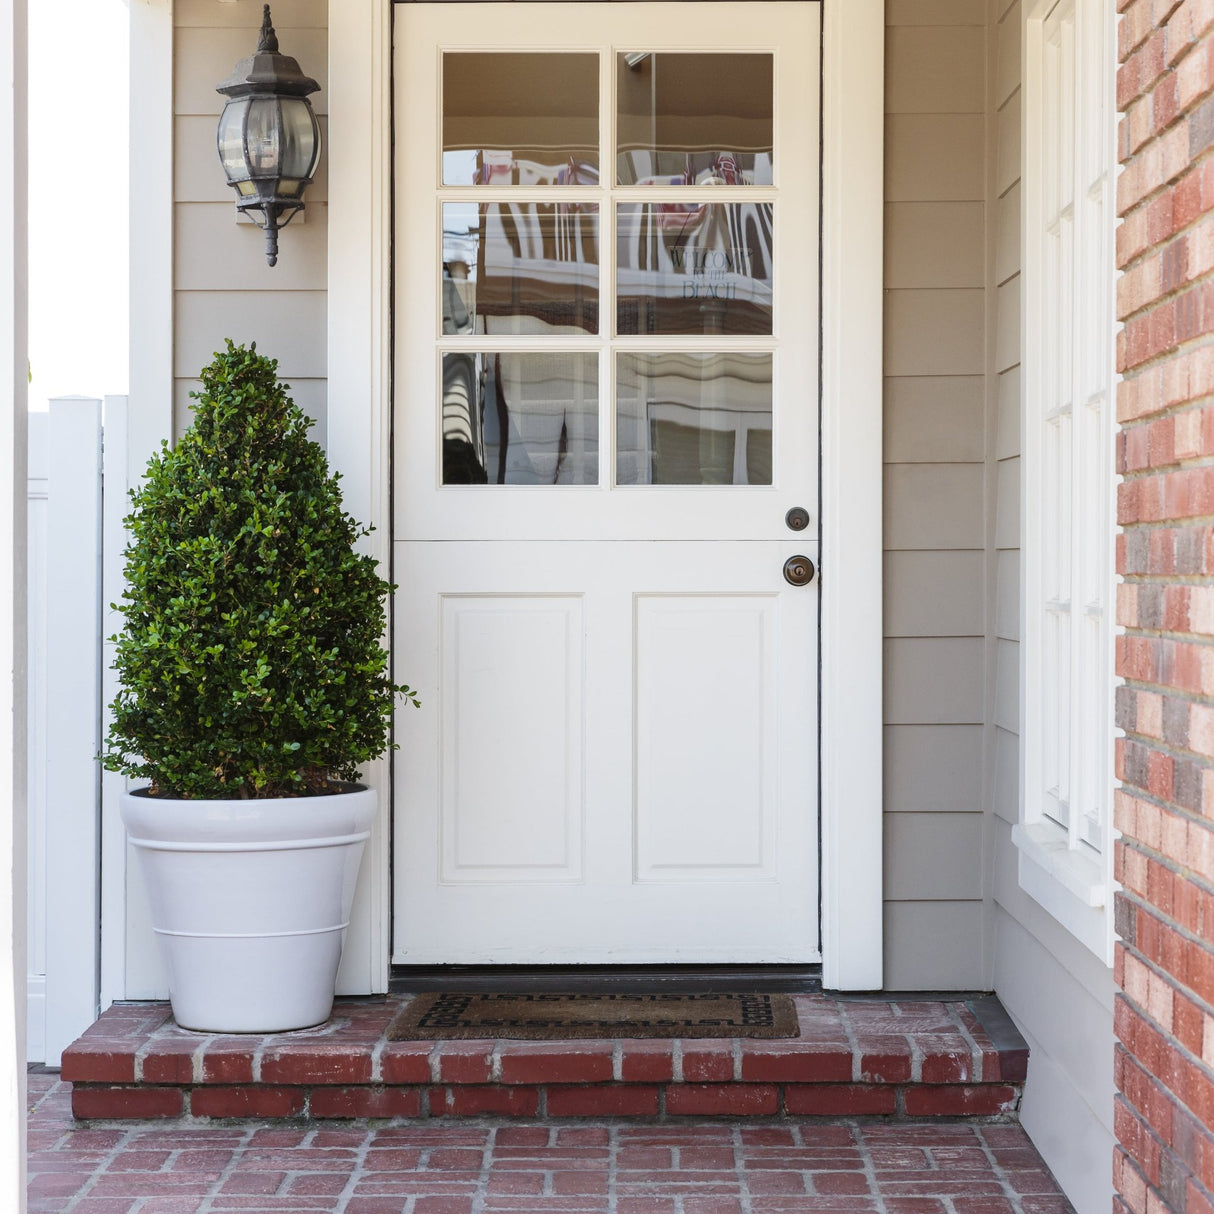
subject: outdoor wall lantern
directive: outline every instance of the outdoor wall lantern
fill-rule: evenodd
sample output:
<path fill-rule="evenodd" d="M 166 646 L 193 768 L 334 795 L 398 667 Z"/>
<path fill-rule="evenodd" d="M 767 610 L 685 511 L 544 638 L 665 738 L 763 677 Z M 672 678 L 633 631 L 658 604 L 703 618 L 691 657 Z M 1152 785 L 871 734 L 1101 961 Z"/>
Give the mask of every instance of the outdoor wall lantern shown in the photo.
<path fill-rule="evenodd" d="M 321 148 L 319 126 L 307 96 L 321 88 L 317 81 L 303 74 L 296 59 L 279 53 L 278 39 L 271 22 L 270 5 L 265 3 L 257 51 L 237 64 L 233 76 L 215 90 L 228 98 L 217 128 L 217 150 L 228 181 L 236 192 L 237 208 L 265 231 L 266 260 L 271 267 L 277 263 L 278 231 L 304 208 L 303 195 L 316 170 Z"/>

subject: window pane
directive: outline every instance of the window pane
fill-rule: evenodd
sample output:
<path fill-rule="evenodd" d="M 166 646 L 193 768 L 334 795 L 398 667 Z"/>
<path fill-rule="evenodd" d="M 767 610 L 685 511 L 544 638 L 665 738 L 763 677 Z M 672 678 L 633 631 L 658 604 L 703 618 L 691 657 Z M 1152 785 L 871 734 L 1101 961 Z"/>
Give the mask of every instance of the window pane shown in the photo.
<path fill-rule="evenodd" d="M 617 176 L 619 185 L 771 185 L 773 178 L 773 84 L 772 55 L 761 53 L 657 53 L 637 51 L 617 55 Z"/>
<path fill-rule="evenodd" d="M 448 353 L 443 354 L 442 424 L 443 484 L 573 485 L 598 483 L 598 358 L 594 353 Z"/>
<path fill-rule="evenodd" d="M 664 203 L 620 204 L 617 209 L 617 333 L 622 334 L 677 334 L 764 335 L 772 333 L 773 209 L 771 203 Z"/>
<path fill-rule="evenodd" d="M 771 354 L 620 353 L 617 358 L 617 483 L 622 484 L 771 484 L 772 362 Z"/>
<path fill-rule="evenodd" d="M 595 333 L 598 329 L 598 207 L 592 204 L 538 203 L 505 204 L 448 203 L 443 206 L 442 280 L 444 293 L 443 333 L 522 334 L 561 332 Z"/>
<path fill-rule="evenodd" d="M 455 52 L 443 55 L 443 182 L 447 185 L 596 185 L 598 181 L 598 56 L 594 54 Z"/>

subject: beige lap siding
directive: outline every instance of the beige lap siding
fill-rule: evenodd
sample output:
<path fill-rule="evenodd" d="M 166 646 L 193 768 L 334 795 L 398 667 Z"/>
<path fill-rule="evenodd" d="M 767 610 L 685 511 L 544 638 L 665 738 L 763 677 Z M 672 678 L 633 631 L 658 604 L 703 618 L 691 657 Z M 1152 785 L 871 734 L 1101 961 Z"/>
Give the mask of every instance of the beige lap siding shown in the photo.
<path fill-rule="evenodd" d="M 235 222 L 233 192 L 226 183 L 215 152 L 215 127 L 224 100 L 214 89 L 256 46 L 262 6 L 254 3 L 220 4 L 212 0 L 176 0 L 174 7 L 174 167 L 175 429 L 178 434 L 189 424 L 189 392 L 197 387 L 197 375 L 226 336 L 240 342 L 257 341 L 259 350 L 279 360 L 279 374 L 291 385 L 296 402 L 320 423 L 312 434 L 324 443 L 326 398 L 327 158 L 323 153 L 317 175 L 305 196 L 306 210 L 281 233 L 279 263 L 271 269 L 264 261 L 264 235 L 251 224 Z M 310 98 L 320 120 L 323 141 L 327 141 L 327 0 L 274 0 L 273 17 L 282 52 L 296 58 L 304 71 L 321 82 L 322 90 Z"/>
<path fill-rule="evenodd" d="M 889 989 L 973 988 L 984 985 L 985 961 L 982 904 L 982 753 L 984 689 L 984 309 L 985 7 L 980 3 L 891 1 L 887 5 L 885 275 L 885 825 L 884 829 L 885 981 Z"/>

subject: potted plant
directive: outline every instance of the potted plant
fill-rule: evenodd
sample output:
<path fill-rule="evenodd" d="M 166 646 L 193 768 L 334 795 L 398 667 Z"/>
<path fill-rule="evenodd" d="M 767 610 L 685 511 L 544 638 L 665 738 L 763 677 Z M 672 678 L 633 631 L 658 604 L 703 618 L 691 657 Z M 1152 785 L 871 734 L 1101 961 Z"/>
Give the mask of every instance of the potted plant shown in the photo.
<path fill-rule="evenodd" d="M 165 956 L 174 1016 L 181 1026 L 206 1031 L 279 1031 L 319 1024 L 330 1016 L 340 953 L 364 844 L 376 812 L 376 793 L 356 784 L 360 766 L 385 752 L 396 698 L 414 693 L 393 683 L 382 640 L 388 584 L 356 543 L 369 532 L 343 510 L 337 475 L 330 472 L 322 448 L 306 436 L 311 423 L 277 380 L 277 362 L 230 341 L 203 373 L 191 428 L 172 449 L 164 443 L 132 498 L 116 666 L 121 683 L 102 760 L 107 768 L 150 783 L 123 798 L 122 816 L 146 877 L 153 923 Z"/>

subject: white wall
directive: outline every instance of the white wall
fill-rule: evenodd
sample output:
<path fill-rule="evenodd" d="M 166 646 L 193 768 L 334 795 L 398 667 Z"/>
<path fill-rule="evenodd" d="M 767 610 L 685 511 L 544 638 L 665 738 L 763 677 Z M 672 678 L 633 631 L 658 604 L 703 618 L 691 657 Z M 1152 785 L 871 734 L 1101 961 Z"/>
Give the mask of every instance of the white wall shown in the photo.
<path fill-rule="evenodd" d="M 1021 144 L 1021 83 L 1022 7 L 1019 0 L 992 0 L 989 52 L 991 66 L 988 117 L 992 154 L 989 160 L 988 304 L 992 331 L 988 347 L 988 625 L 993 642 L 989 650 L 985 731 L 986 804 L 988 815 L 994 989 L 1028 1041 L 1031 1053 L 1021 1121 L 1080 1214 L 1107 1214 L 1111 1204 L 1114 985 L 1111 970 L 1018 887 L 1018 854 L 1010 836 L 1019 812 L 1019 644 Z"/>
<path fill-rule="evenodd" d="M 27 335 L 26 330 L 26 65 L 24 0 L 0 0 L 0 386 L 0 518 L 7 520 L 0 530 L 0 721 L 0 805 L 9 809 L 0 813 L 0 940 L 7 942 L 0 964 L 0 1208 L 18 1214 L 25 1209 L 26 1107 L 25 1063 L 26 871 L 25 808 L 25 552 Z"/>

